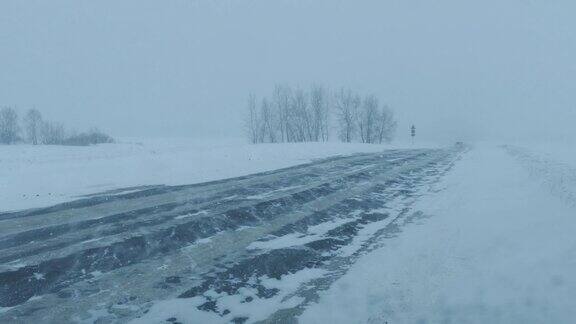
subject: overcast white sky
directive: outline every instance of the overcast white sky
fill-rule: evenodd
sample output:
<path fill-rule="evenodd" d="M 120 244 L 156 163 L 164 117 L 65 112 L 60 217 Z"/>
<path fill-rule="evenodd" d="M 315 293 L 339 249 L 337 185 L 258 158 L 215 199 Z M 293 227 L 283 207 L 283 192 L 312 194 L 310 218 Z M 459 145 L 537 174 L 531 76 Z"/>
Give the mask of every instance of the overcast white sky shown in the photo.
<path fill-rule="evenodd" d="M 544 136 L 561 140 L 575 135 L 576 101 L 576 0 L 361 0 L 273 1 L 269 0 L 205 1 L 181 0 L 162 1 L 126 0 L 89 1 L 77 0 L 0 0 L 0 106 L 11 105 L 24 109 L 34 105 L 48 118 L 81 128 L 97 126 L 117 136 L 239 136 L 247 93 L 268 94 L 276 82 L 307 86 L 315 81 L 335 87 L 347 86 L 364 93 L 375 93 L 395 110 L 399 120 L 401 138 L 408 134 L 408 124 L 416 123 L 420 136 L 432 139 L 507 139 Z"/>

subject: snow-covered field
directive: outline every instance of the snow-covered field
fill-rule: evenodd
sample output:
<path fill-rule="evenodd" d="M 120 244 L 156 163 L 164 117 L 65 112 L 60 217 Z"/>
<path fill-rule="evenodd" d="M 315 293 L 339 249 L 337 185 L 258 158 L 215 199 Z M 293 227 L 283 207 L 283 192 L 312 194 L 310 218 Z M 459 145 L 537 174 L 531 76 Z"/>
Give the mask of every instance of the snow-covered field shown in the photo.
<path fill-rule="evenodd" d="M 478 147 L 467 154 L 445 178 L 440 184 L 438 193 L 431 193 L 419 201 L 415 208 L 430 216 L 416 223 L 407 225 L 398 236 L 389 240 L 384 247 L 368 255 L 355 264 L 349 272 L 322 295 L 320 303 L 309 308 L 300 319 L 302 323 L 574 323 L 576 309 L 576 209 L 550 187 L 545 174 L 531 172 L 531 168 L 501 147 Z M 554 155 L 570 157 L 569 153 Z"/>
<path fill-rule="evenodd" d="M 379 145 L 332 143 L 272 144 L 251 145 L 239 140 L 207 140 L 173 139 L 158 140 L 126 139 L 117 144 L 108 144 L 85 147 L 14 145 L 10 146 L 0 145 L 0 212 L 40 207 L 72 200 L 82 196 L 115 189 L 146 185 L 168 185 L 189 184 L 222 179 L 282 168 L 336 155 L 346 155 L 363 152 L 378 152 L 393 146 L 388 145 Z"/>

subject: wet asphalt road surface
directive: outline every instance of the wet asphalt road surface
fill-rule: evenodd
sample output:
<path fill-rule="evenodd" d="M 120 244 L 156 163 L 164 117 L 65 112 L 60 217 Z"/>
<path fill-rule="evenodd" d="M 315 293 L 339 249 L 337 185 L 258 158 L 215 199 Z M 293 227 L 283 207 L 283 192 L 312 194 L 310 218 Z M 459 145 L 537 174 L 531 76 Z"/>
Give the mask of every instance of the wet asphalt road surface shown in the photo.
<path fill-rule="evenodd" d="M 216 314 L 226 322 L 240 323 L 257 321 L 244 314 L 235 314 L 225 301 L 227 297 L 253 292 L 240 303 L 258 303 L 277 298 L 298 300 L 271 310 L 264 323 L 295 323 L 308 304 L 318 301 L 318 292 L 327 289 L 361 256 L 385 243 L 385 238 L 400 233 L 402 224 L 423 216 L 410 206 L 449 170 L 464 150 L 458 146 L 444 149 L 390 150 L 377 154 L 364 154 L 332 158 L 284 169 L 231 179 L 185 186 L 148 186 L 125 193 L 112 192 L 46 208 L 0 214 L 0 323 L 123 323 L 146 315 L 156 302 L 175 298 L 196 300 L 197 310 Z M 312 269 L 321 271 L 322 275 L 308 278 L 286 291 L 266 284 L 266 280 L 286 278 Z M 167 316 L 165 323 L 185 322 L 191 319 Z"/>

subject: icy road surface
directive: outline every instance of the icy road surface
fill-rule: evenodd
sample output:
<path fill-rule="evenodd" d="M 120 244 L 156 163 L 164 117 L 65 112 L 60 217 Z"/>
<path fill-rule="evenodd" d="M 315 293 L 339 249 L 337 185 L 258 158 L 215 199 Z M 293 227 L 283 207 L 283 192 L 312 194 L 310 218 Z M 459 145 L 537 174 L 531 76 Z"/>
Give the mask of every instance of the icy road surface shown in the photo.
<path fill-rule="evenodd" d="M 443 149 L 389 150 L 382 153 L 338 157 L 280 170 L 232 179 L 194 185 L 152 187 L 124 194 L 98 196 L 46 208 L 0 214 L 0 323 L 109 323 L 133 321 L 137 323 L 166 323 L 289 322 L 295 320 L 328 289 L 362 256 L 382 246 L 388 237 L 396 236 L 405 223 L 420 219 L 423 215 L 413 207 L 421 195 L 428 193 L 464 152 L 462 146 Z"/>

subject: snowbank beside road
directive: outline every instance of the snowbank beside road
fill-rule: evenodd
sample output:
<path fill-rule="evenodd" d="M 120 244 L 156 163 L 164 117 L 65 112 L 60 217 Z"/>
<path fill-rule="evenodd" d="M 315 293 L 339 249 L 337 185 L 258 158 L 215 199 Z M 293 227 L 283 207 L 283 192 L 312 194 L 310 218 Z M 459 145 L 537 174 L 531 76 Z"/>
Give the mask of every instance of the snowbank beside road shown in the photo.
<path fill-rule="evenodd" d="M 300 323 L 572 323 L 576 315 L 576 238 L 576 210 L 555 197 L 544 187 L 514 158 L 503 149 L 480 147 L 468 153 L 440 184 L 442 191 L 424 196 L 414 208 L 431 217 L 404 227 L 399 235 L 386 241 L 384 247 L 360 259 L 350 271 L 321 296 L 319 304 L 313 305 L 300 317 Z"/>
<path fill-rule="evenodd" d="M 537 152 L 533 148 L 528 148 L 512 146 L 505 146 L 505 149 L 513 156 L 533 175 L 535 179 L 544 184 L 550 191 L 553 194 L 568 204 L 576 207 L 576 159 L 572 159 L 575 153 L 571 150 L 564 149 L 565 153 L 557 149 L 546 148 Z"/>
<path fill-rule="evenodd" d="M 309 162 L 313 160 L 338 155 L 346 155 L 364 152 L 378 152 L 392 147 L 384 145 L 329 143 L 272 144 L 250 145 L 240 141 L 198 141 L 187 139 L 171 139 L 169 140 L 125 140 L 121 143 L 82 147 L 17 145 L 11 146 L 0 146 L 0 212 L 40 207 L 72 200 L 81 196 L 121 188 L 145 185 L 172 185 L 196 183 L 227 178 L 286 167 Z"/>
<path fill-rule="evenodd" d="M 573 168 L 576 168 L 576 143 L 564 142 L 566 143 L 544 143 L 521 145 L 517 146 L 522 147 L 528 149 L 535 154 L 539 154 L 543 158 L 563 164 L 567 165 Z"/>

